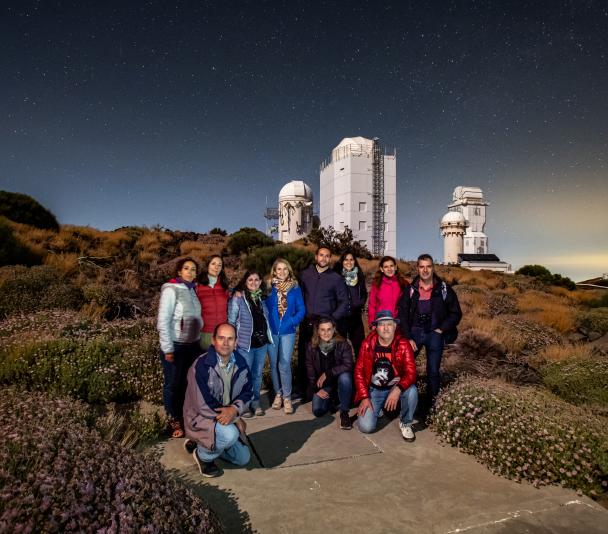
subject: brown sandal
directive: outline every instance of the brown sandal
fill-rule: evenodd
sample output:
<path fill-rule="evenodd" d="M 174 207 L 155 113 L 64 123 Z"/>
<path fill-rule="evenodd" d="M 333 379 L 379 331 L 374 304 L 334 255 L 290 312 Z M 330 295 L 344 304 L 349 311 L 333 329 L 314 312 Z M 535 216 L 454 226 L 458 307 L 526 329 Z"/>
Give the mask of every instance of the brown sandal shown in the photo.
<path fill-rule="evenodd" d="M 169 420 L 169 425 L 172 432 L 172 438 L 183 438 L 185 434 L 181 423 L 179 420 L 171 420 L 170 422 Z"/>

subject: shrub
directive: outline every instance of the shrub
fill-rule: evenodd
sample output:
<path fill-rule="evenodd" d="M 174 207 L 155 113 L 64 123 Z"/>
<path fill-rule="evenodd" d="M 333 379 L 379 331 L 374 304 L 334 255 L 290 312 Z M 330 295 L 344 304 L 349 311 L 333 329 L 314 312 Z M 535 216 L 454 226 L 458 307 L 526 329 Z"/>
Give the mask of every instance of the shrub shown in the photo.
<path fill-rule="evenodd" d="M 280 245 L 276 246 L 266 247 L 256 249 L 253 253 L 249 254 L 245 260 L 245 267 L 248 269 L 255 269 L 262 273 L 269 273 L 273 263 L 277 258 L 282 258 L 288 261 L 292 267 L 295 273 L 299 273 L 314 261 L 314 255 L 308 250 L 287 245 Z"/>
<path fill-rule="evenodd" d="M 28 195 L 4 191 L 0 191 L 0 216 L 4 216 L 9 219 L 16 222 L 33 226 L 39 228 L 57 230 L 59 229 L 59 225 L 54 215 L 34 199 Z"/>
<path fill-rule="evenodd" d="M 78 309 L 84 302 L 83 292 L 77 286 L 65 279 L 53 268 L 49 266 L 36 266 L 29 268 L 19 266 L 0 268 L 0 318 L 4 317 L 13 313 L 28 313 L 33 311 L 53 308 Z"/>
<path fill-rule="evenodd" d="M 549 394 L 534 388 L 510 386 L 496 381 L 469 378 L 460 380 L 441 393 L 434 408 L 432 425 L 442 439 L 468 453 L 474 455 L 494 473 L 516 480 L 527 480 L 536 485 L 558 484 L 597 497 L 604 491 L 608 482 L 608 437 L 605 418 L 592 416 L 586 411 L 559 400 Z"/>
<path fill-rule="evenodd" d="M 326 229 L 322 227 L 313 229 L 306 238 L 317 246 L 324 246 L 329 247 L 332 252 L 336 254 L 340 254 L 346 250 L 350 250 L 359 258 L 371 259 L 372 255 L 365 245 L 355 238 L 353 232 L 349 227 L 345 227 L 343 232 L 339 233 L 331 226 Z"/>
<path fill-rule="evenodd" d="M 595 308 L 595 309 L 578 313 L 577 318 L 577 326 L 580 328 L 584 328 L 588 330 L 604 334 L 608 331 L 608 307 L 603 308 Z"/>
<path fill-rule="evenodd" d="M 13 265 L 24 265 L 29 266 L 41 264 L 42 257 L 25 245 L 15 236 L 12 228 L 3 217 L 0 217 L 0 266 Z"/>
<path fill-rule="evenodd" d="M 570 290 L 576 290 L 576 284 L 569 278 L 556 273 L 552 274 L 548 269 L 540 265 L 526 265 L 515 272 L 518 274 L 529 276 L 537 279 L 546 284 L 564 287 Z"/>
<path fill-rule="evenodd" d="M 0 400 L 0 432 L 9 439 L 0 440 L 0 488 L 0 528 L 7 532 L 166 532 L 179 530 L 186 532 L 222 532 L 218 517 L 189 491 L 168 476 L 158 462 L 150 456 L 144 456 L 112 442 L 103 440 L 97 431 L 88 427 L 90 412 L 80 403 L 4 388 Z"/>
<path fill-rule="evenodd" d="M 547 363 L 540 370 L 544 385 L 554 393 L 565 400 L 574 404 L 581 405 L 585 404 L 594 407 L 605 415 L 608 415 L 608 361 L 603 357 L 592 356 L 588 358 L 577 358 Z"/>
<path fill-rule="evenodd" d="M 255 228 L 247 227 L 243 227 L 232 235 L 227 242 L 226 249 L 227 253 L 231 255 L 239 255 L 242 253 L 249 253 L 257 248 L 270 246 L 274 244 L 274 240 Z"/>
<path fill-rule="evenodd" d="M 22 324 L 21 318 L 5 321 L 0 330 L 2 345 L 0 352 L 0 381 L 4 383 L 17 384 L 29 389 L 54 392 L 75 397 L 90 402 L 104 402 L 142 399 L 160 403 L 162 386 L 162 372 L 158 357 L 158 335 L 151 320 L 121 320 L 110 323 L 89 320 L 77 315 L 71 316 L 52 315 L 47 317 L 39 316 L 40 322 L 26 321 Z M 38 331 L 46 333 L 41 340 Z"/>
<path fill-rule="evenodd" d="M 209 232 L 209 234 L 214 235 L 227 236 L 227 231 L 218 227 L 213 227 Z"/>
<path fill-rule="evenodd" d="M 604 307 L 608 308 L 608 291 L 605 291 L 601 296 L 596 299 L 594 299 L 589 302 L 589 306 L 593 308 Z"/>

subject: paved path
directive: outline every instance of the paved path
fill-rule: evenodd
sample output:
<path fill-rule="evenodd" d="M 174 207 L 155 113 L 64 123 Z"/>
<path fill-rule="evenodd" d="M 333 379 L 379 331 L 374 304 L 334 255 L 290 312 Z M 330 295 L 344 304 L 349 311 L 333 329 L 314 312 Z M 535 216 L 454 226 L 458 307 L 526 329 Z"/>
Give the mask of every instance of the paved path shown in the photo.
<path fill-rule="evenodd" d="M 348 431 L 340 430 L 335 416 L 314 419 L 307 403 L 290 416 L 269 409 L 266 416 L 248 420 L 248 434 L 258 455 L 246 468 L 233 468 L 219 462 L 225 473 L 217 479 L 202 479 L 193 460 L 182 448 L 183 440 L 170 440 L 161 444 L 161 461 L 197 493 L 208 501 L 221 516 L 229 534 L 238 532 L 283 533 L 404 533 L 413 532 L 436 533 L 608 533 L 608 511 L 586 497 L 580 497 L 574 492 L 555 487 L 537 489 L 526 483 L 519 484 L 493 475 L 472 457 L 441 445 L 430 430 L 418 431 L 415 443 L 403 442 L 396 422 L 383 418 L 384 425 L 377 433 L 365 436 L 355 429 Z"/>

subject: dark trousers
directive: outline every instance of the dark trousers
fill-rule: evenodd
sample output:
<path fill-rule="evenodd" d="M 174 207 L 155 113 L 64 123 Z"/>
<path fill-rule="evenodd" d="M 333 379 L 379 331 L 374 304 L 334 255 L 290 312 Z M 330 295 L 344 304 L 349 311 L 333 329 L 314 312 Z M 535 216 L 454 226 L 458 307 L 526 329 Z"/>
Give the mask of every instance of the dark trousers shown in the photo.
<path fill-rule="evenodd" d="M 322 389 L 329 393 L 329 398 L 325 399 L 320 398 L 316 393 L 312 398 L 312 412 L 317 417 L 321 417 L 329 411 L 332 405 L 336 400 L 336 395 L 339 402 L 340 412 L 349 412 L 353 389 L 353 380 L 350 372 L 343 372 L 331 381 L 326 380 Z"/>
<path fill-rule="evenodd" d="M 357 313 L 347 316 L 339 321 L 339 330 L 342 335 L 350 341 L 353 347 L 355 361 L 357 359 L 361 345 L 365 337 L 364 325 L 362 320 L 361 309 Z"/>
<path fill-rule="evenodd" d="M 310 318 L 305 318 L 300 324 L 299 328 L 298 343 L 298 363 L 296 375 L 297 386 L 302 399 L 306 398 L 308 389 L 308 380 L 306 366 L 306 346 L 312 339 L 314 328 L 314 319 Z"/>
<path fill-rule="evenodd" d="M 160 357 L 162 365 L 164 378 L 163 391 L 163 402 L 165 410 L 168 416 L 173 419 L 182 419 L 183 415 L 183 406 L 185 397 L 187 381 L 187 372 L 195 360 L 200 355 L 201 351 L 198 341 L 194 343 L 186 344 L 174 343 L 174 361 L 170 362 L 165 359 L 165 354 L 160 350 Z"/>
<path fill-rule="evenodd" d="M 426 368 L 428 393 L 432 403 L 439 392 L 441 380 L 440 373 L 440 369 L 444 345 L 444 340 L 442 335 L 434 331 L 426 332 L 421 328 L 417 327 L 412 327 L 410 334 L 412 339 L 414 340 L 418 348 L 416 356 L 423 346 L 426 348 Z"/>

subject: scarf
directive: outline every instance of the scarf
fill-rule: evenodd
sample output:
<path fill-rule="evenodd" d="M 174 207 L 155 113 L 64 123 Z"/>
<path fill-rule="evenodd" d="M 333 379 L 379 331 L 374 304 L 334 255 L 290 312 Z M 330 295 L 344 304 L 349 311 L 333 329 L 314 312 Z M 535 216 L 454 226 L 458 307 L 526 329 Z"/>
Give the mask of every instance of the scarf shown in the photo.
<path fill-rule="evenodd" d="M 208 275 L 209 283 L 209 287 L 214 288 L 215 284 L 216 285 L 218 277 L 216 276 Z"/>
<path fill-rule="evenodd" d="M 358 269 L 356 266 L 350 271 L 346 271 L 344 268 L 342 271 L 343 277 L 344 275 L 346 285 L 353 287 L 357 285 L 358 281 Z"/>
<path fill-rule="evenodd" d="M 325 355 L 326 355 L 330 352 L 335 349 L 336 341 L 333 337 L 330 341 L 326 342 L 322 340 L 319 340 L 319 345 L 318 345 L 321 352 Z"/>
<path fill-rule="evenodd" d="M 273 278 L 272 285 L 276 288 L 277 292 L 278 299 L 278 310 L 280 318 L 282 318 L 287 308 L 287 294 L 290 289 L 295 285 L 294 281 L 289 278 L 283 282 L 277 278 Z"/>
<path fill-rule="evenodd" d="M 253 302 L 258 305 L 259 305 L 260 299 L 261 301 L 262 292 L 261 288 L 254 291 L 251 291 L 247 290 L 247 291 L 252 302 Z"/>
<path fill-rule="evenodd" d="M 180 276 L 176 277 L 176 282 L 179 283 L 183 284 L 189 288 L 190 289 L 195 289 L 196 285 L 196 281 L 188 282 L 179 277 Z"/>

